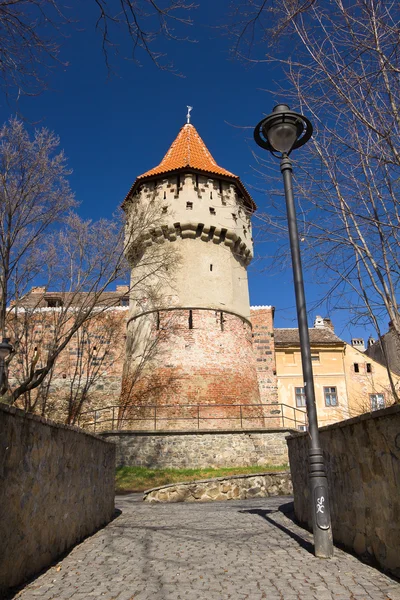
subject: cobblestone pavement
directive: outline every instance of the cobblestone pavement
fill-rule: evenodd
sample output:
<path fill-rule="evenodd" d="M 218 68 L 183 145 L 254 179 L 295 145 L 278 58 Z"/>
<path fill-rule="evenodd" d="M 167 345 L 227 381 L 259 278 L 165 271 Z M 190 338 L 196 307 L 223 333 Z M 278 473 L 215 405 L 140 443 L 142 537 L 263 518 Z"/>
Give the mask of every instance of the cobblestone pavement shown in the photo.
<path fill-rule="evenodd" d="M 400 600 L 400 584 L 341 550 L 335 548 L 335 557 L 330 560 L 316 559 L 312 553 L 311 536 L 285 516 L 290 501 L 287 497 L 198 504 L 149 504 L 140 502 L 141 496 L 131 495 L 117 498 L 117 506 L 122 512 L 112 523 L 73 549 L 59 564 L 52 567 L 17 594 L 18 600 L 94 600 L 240 600 L 244 599 L 289 600 L 307 599 L 330 600 Z"/>

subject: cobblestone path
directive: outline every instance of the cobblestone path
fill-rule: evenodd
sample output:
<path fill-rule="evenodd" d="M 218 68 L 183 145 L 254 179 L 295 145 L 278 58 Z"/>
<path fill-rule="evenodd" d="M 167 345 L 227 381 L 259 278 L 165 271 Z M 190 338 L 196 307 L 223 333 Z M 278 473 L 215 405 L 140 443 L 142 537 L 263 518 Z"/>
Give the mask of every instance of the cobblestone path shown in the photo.
<path fill-rule="evenodd" d="M 285 514 L 290 498 L 276 498 L 197 504 L 149 504 L 140 502 L 141 496 L 131 495 L 117 499 L 117 506 L 122 512 L 111 524 L 73 549 L 66 558 L 32 582 L 15 596 L 19 600 L 94 600 L 262 600 L 329 600 L 400 600 L 400 584 L 342 551 L 335 548 L 335 557 L 329 561 L 313 557 L 310 534 L 295 525 Z"/>

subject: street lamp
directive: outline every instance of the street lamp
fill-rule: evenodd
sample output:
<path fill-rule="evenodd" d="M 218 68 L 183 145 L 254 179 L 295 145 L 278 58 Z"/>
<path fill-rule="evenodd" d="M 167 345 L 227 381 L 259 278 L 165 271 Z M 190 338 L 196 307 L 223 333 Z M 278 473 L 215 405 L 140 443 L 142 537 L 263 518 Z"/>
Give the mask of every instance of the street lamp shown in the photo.
<path fill-rule="evenodd" d="M 5 360 L 13 350 L 13 346 L 9 342 L 9 338 L 3 338 L 0 344 L 0 394 L 2 393 L 2 389 L 6 379 L 5 374 L 6 367 L 5 366 Z"/>
<path fill-rule="evenodd" d="M 309 120 L 302 115 L 291 111 L 287 104 L 279 104 L 274 108 L 272 113 L 261 121 L 254 130 L 254 138 L 257 144 L 279 158 L 281 171 L 283 176 L 295 291 L 302 364 L 310 438 L 309 455 L 309 482 L 312 512 L 315 556 L 329 558 L 333 555 L 333 545 L 327 479 L 322 450 L 320 447 L 309 336 L 303 278 L 296 215 L 293 193 L 292 178 L 292 163 L 289 157 L 291 151 L 304 145 L 311 137 L 313 129 Z"/>

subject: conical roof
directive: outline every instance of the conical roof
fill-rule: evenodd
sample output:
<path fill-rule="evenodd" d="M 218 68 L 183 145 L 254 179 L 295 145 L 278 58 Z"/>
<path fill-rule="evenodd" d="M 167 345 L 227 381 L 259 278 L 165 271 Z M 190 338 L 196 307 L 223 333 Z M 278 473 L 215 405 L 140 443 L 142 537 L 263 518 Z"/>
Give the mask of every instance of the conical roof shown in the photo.
<path fill-rule="evenodd" d="M 201 171 L 235 178 L 234 174 L 219 166 L 217 164 L 196 129 L 192 124 L 185 124 L 180 130 L 177 136 L 159 165 L 138 177 L 139 179 L 155 175 L 165 174 L 171 171 L 175 171 L 186 167 L 190 167 Z"/>
<path fill-rule="evenodd" d="M 137 186 L 147 179 L 166 174 L 178 172 L 187 169 L 208 175 L 218 175 L 226 179 L 233 180 L 241 191 L 251 209 L 255 210 L 256 207 L 250 195 L 242 183 L 239 177 L 218 165 L 195 128 L 192 124 L 187 123 L 180 130 L 176 138 L 162 160 L 159 165 L 137 177 L 128 194 L 124 202 L 128 199 Z"/>

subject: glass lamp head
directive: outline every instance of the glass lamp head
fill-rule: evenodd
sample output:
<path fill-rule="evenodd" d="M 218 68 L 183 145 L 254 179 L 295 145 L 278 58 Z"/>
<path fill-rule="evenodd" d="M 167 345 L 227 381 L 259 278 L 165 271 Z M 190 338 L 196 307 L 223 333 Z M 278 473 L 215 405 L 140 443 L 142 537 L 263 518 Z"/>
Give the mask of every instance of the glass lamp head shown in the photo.
<path fill-rule="evenodd" d="M 285 104 L 279 104 L 274 108 L 272 113 L 260 122 L 255 129 L 254 134 L 255 140 L 257 144 L 271 152 L 278 152 L 282 154 L 289 154 L 292 150 L 301 146 L 309 140 L 312 134 L 312 126 L 309 120 L 302 116 L 290 110 L 289 106 Z"/>
<path fill-rule="evenodd" d="M 3 360 L 7 358 L 13 349 L 12 345 L 8 343 L 10 342 L 8 338 L 3 338 L 2 342 L 0 344 L 0 359 L 2 359 Z"/>

